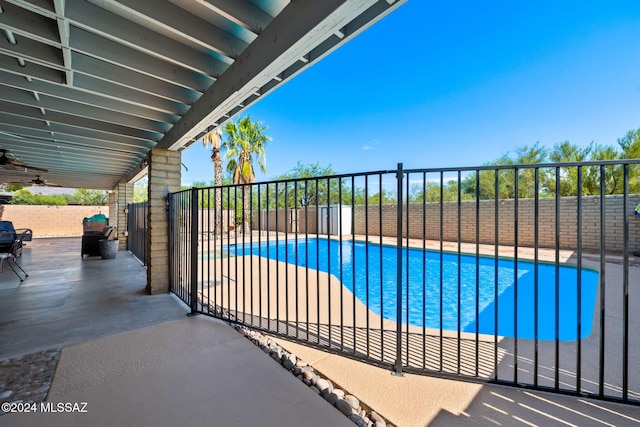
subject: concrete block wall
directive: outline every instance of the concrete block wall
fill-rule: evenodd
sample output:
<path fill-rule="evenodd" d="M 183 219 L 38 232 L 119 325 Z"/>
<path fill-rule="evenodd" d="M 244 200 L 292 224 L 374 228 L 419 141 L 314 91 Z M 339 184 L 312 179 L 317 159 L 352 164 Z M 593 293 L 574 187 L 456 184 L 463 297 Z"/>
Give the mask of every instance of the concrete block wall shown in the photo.
<path fill-rule="evenodd" d="M 72 237 L 81 236 L 83 232 L 83 227 L 82 222 L 83 218 L 92 216 L 96 214 L 102 214 L 109 216 L 109 206 L 51 206 L 29 205 L 0 205 L 0 219 L 12 221 L 15 228 L 29 228 L 33 230 L 33 234 L 35 238 L 46 237 Z"/>
<path fill-rule="evenodd" d="M 181 165 L 181 152 L 153 148 L 148 155 L 148 210 L 147 219 L 148 223 L 147 238 L 147 246 L 148 250 L 146 255 L 147 275 L 147 291 L 152 294 L 168 292 L 170 288 L 169 265 L 169 214 L 167 202 L 168 193 L 180 191 Z"/>
<path fill-rule="evenodd" d="M 476 207 L 476 201 L 463 201 L 460 205 L 460 230 L 458 230 L 458 202 L 444 202 L 442 208 L 442 239 L 446 241 L 457 241 L 459 233 L 461 242 L 476 242 L 476 211 L 479 212 L 479 242 L 486 244 L 495 244 L 496 209 L 494 200 L 480 201 L 479 211 Z M 638 250 L 640 246 L 640 220 L 634 217 L 633 210 L 640 201 L 640 195 L 629 195 L 626 213 L 623 204 L 623 197 L 619 195 L 605 196 L 605 231 L 605 247 L 607 251 L 619 252 L 623 251 L 623 228 L 625 216 L 629 221 L 629 250 Z M 407 209 L 403 209 L 403 235 L 415 238 L 440 239 L 440 227 L 441 209 L 439 203 L 410 204 L 408 210 L 408 230 L 407 226 Z M 369 206 L 368 218 L 368 228 L 365 223 L 365 206 L 355 206 L 355 234 L 364 234 L 367 228 L 370 234 L 377 234 L 381 231 L 384 236 L 397 236 L 397 205 Z M 582 223 L 580 231 L 583 250 L 600 250 L 600 197 L 582 197 Z M 558 202 L 559 218 L 559 247 L 565 249 L 573 249 L 577 246 L 578 230 L 577 197 L 564 197 Z M 556 246 L 556 203 L 554 198 L 541 198 L 538 205 L 538 246 L 552 248 Z M 519 246 L 533 246 L 535 230 L 535 204 L 533 199 L 519 199 L 517 225 Z M 516 221 L 515 216 L 515 200 L 500 200 L 498 207 L 498 244 L 513 245 L 515 241 Z"/>

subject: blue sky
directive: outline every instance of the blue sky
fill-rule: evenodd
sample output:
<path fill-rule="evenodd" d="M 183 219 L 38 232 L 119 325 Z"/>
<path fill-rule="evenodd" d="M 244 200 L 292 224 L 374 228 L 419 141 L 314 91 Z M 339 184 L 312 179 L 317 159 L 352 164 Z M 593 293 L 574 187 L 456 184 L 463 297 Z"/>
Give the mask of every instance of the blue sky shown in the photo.
<path fill-rule="evenodd" d="M 391 14 L 245 111 L 268 126 L 272 140 L 267 147 L 267 176 L 258 173 L 257 180 L 266 180 L 292 169 L 298 161 L 333 167 L 339 174 L 393 168 L 402 161 L 406 168 L 472 166 L 492 161 L 513 149 L 538 142 L 548 147 L 565 140 L 582 146 L 590 143 L 613 144 L 629 130 L 640 128 L 640 1 L 548 1 L 526 2 L 502 1 L 481 2 L 411 0 Z M 197 142 L 183 154 L 183 184 L 214 179 L 208 152 Z"/>

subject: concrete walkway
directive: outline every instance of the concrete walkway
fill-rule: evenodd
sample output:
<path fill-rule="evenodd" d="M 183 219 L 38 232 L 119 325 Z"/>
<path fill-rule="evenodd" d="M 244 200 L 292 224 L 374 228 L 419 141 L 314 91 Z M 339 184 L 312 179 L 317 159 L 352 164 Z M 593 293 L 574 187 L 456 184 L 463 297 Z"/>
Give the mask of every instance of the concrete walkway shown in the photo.
<path fill-rule="evenodd" d="M 64 347 L 47 401 L 77 404 L 87 412 L 55 413 L 35 413 L 9 414 L 0 417 L 0 426 L 180 426 L 354 426 L 349 420 L 233 329 L 219 321 L 203 316 L 198 316 L 165 323 L 96 340 Z"/>

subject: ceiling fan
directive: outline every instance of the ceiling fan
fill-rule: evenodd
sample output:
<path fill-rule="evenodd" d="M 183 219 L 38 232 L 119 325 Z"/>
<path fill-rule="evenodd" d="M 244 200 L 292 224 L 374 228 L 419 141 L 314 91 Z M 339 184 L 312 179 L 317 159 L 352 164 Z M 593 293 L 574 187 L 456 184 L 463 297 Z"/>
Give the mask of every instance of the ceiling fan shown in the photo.
<path fill-rule="evenodd" d="M 62 187 L 61 185 L 57 184 L 51 183 L 41 177 L 41 175 L 36 175 L 36 178 L 28 182 L 32 185 L 37 186 L 58 187 Z"/>
<path fill-rule="evenodd" d="M 0 148 L 0 152 L 3 154 L 0 157 L 0 167 L 9 170 L 16 170 L 22 168 L 34 170 L 43 172 L 47 172 L 49 170 L 29 165 L 25 163 L 20 161 L 14 157 L 8 157 L 9 150 Z"/>

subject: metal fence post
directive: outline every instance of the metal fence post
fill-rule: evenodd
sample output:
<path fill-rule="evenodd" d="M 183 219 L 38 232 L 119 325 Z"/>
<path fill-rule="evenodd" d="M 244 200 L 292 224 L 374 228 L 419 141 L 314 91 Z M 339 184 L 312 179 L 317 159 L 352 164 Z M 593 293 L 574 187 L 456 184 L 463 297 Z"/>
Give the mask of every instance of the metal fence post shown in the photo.
<path fill-rule="evenodd" d="M 191 188 L 191 231 L 190 240 L 191 238 L 190 255 L 190 303 L 191 311 L 190 315 L 197 315 L 198 313 L 197 307 L 198 273 L 198 236 L 199 232 L 198 227 L 198 188 Z"/>
<path fill-rule="evenodd" d="M 397 293 L 396 332 L 396 358 L 394 375 L 402 376 L 402 310 L 402 282 L 403 276 L 402 265 L 402 238 L 403 190 L 403 164 L 398 162 L 396 178 L 397 176 L 397 263 L 396 267 L 397 273 Z"/>

